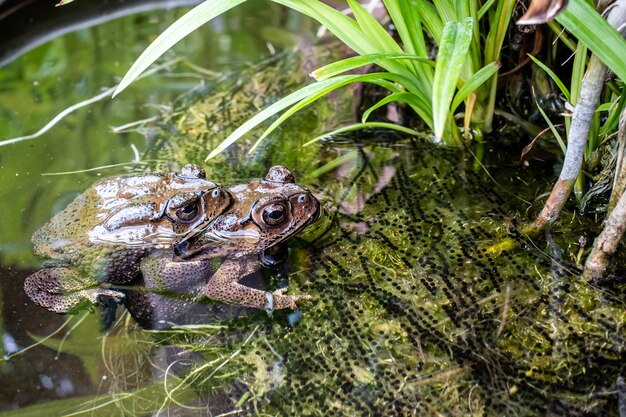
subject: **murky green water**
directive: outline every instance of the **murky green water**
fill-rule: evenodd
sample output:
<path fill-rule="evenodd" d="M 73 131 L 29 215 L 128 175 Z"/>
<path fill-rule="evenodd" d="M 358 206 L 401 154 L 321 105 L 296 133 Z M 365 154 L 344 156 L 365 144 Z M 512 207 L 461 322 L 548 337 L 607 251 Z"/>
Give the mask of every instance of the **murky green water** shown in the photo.
<path fill-rule="evenodd" d="M 529 201 L 546 186 L 501 149 L 487 152 L 484 163 L 501 187 L 474 166 L 471 153 L 436 148 L 419 140 L 371 133 L 305 148 L 301 145 L 317 134 L 352 116 L 349 96 L 340 95 L 297 116 L 252 155 L 245 154 L 253 140 L 244 141 L 205 165 L 209 177 L 227 185 L 263 175 L 270 165 L 284 164 L 325 203 L 327 217 L 291 244 L 288 261 L 277 268 L 266 268 L 248 284 L 271 289 L 288 283 L 290 293 L 308 293 L 319 299 L 295 312 L 267 313 L 209 303 L 192 308 L 184 317 L 163 317 L 195 325 L 145 332 L 120 310 L 114 328 L 103 337 L 98 313 L 75 316 L 52 338 L 43 340 L 67 319 L 32 305 L 20 289 L 25 277 L 41 263 L 31 253 L 30 235 L 71 198 L 101 176 L 140 170 L 173 170 L 188 162 L 202 163 L 208 151 L 254 111 L 304 80 L 308 63 L 324 59 L 321 50 L 305 48 L 271 57 L 265 42 L 286 38 L 258 22 L 281 24 L 283 29 L 306 27 L 297 17 L 257 3 L 190 38 L 180 49 L 195 63 L 216 72 L 202 75 L 183 64 L 140 83 L 114 101 L 103 100 L 73 114 L 41 138 L 0 148 L 2 231 L 2 307 L 4 352 L 3 377 L 16 382 L 0 387 L 0 410 L 16 409 L 14 415 L 30 413 L 117 415 L 145 415 L 159 411 L 176 415 L 559 415 L 619 415 L 626 341 L 623 293 L 616 289 L 597 289 L 578 279 L 575 264 L 576 247 L 568 247 L 562 235 L 535 243 L 516 233 L 515 224 L 524 219 Z M 1 138 L 31 133 L 68 105 L 95 95 L 123 72 L 151 35 L 158 32 L 181 12 L 171 11 L 129 17 L 65 36 L 39 48 L 0 69 Z M 506 237 L 517 239 L 521 248 L 505 255 L 489 254 L 488 246 Z M 143 162 L 89 173 L 48 176 L 40 175 L 135 161 Z M 583 232 L 584 224 L 569 219 L 568 238 Z M 115 134 L 108 128 L 143 120 Z M 40 345 L 24 352 L 19 351 L 40 340 Z M 132 38 L 136 48 L 119 41 Z"/>

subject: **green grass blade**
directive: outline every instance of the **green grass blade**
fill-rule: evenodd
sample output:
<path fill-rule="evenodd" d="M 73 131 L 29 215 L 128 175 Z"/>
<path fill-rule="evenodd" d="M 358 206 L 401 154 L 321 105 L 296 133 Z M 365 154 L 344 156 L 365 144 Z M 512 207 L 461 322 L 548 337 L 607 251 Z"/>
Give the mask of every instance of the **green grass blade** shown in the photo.
<path fill-rule="evenodd" d="M 450 22 L 457 20 L 457 14 L 454 6 L 451 1 L 447 0 L 438 0 L 433 2 L 438 13 L 444 24 Z"/>
<path fill-rule="evenodd" d="M 453 114 L 457 107 L 474 91 L 481 85 L 486 82 L 489 78 L 497 72 L 501 65 L 499 62 L 492 62 L 479 70 L 469 79 L 457 93 L 455 96 L 450 109 Z"/>
<path fill-rule="evenodd" d="M 588 57 L 588 49 L 584 42 L 579 41 L 575 51 L 571 74 L 570 89 L 571 96 L 570 99 L 570 103 L 575 106 L 578 100 L 583 83 Z"/>
<path fill-rule="evenodd" d="M 527 54 L 531 59 L 537 65 L 549 75 L 551 79 L 555 82 L 567 100 L 570 101 L 570 92 L 557 75 L 548 67 L 536 58 L 530 54 Z"/>
<path fill-rule="evenodd" d="M 360 28 L 357 22 L 335 9 L 317 0 L 271 0 L 274 2 L 289 7 L 314 19 L 324 26 L 342 42 L 361 55 L 374 53 L 389 52 L 388 50 L 381 51 L 375 42 L 370 38 L 369 34 L 364 33 Z M 403 65 L 397 62 L 391 61 L 384 61 L 379 65 L 388 71 L 402 74 L 408 78 L 413 74 Z M 401 49 L 396 52 L 403 52 Z"/>
<path fill-rule="evenodd" d="M 427 56 L 428 51 L 424 37 L 424 33 L 421 29 L 421 19 L 418 13 L 413 0 L 382 0 L 397 30 L 406 51 L 414 55 Z"/>
<path fill-rule="evenodd" d="M 354 82 L 367 82 L 384 86 L 388 86 L 389 84 L 387 80 L 377 78 L 382 75 L 388 78 L 399 79 L 393 74 L 385 73 L 371 74 L 359 75 L 356 79 L 357 81 L 348 79 L 331 85 L 304 98 L 287 110 L 265 130 L 256 142 L 252 146 L 248 153 L 254 152 L 262 141 L 287 119 L 297 112 L 324 96 L 337 89 Z M 398 87 L 393 87 L 394 92 Z"/>
<path fill-rule="evenodd" d="M 377 53 L 373 54 L 369 54 L 352 57 L 331 63 L 312 72 L 310 75 L 318 81 L 323 80 L 354 69 L 367 65 L 374 64 L 378 64 L 382 61 L 389 60 L 399 60 L 403 59 L 412 60 L 425 63 L 433 67 L 435 66 L 435 62 L 429 59 L 410 54 L 398 53 Z"/>
<path fill-rule="evenodd" d="M 438 14 L 434 6 L 427 2 L 419 0 L 415 6 L 418 11 L 419 15 L 422 17 L 422 21 L 428 32 L 433 38 L 436 44 L 440 44 L 442 35 L 443 33 L 444 23 Z"/>
<path fill-rule="evenodd" d="M 467 58 L 467 54 L 472 36 L 472 19 L 468 18 L 461 22 L 450 22 L 446 24 L 444 28 L 437 58 L 433 89 L 432 104 L 434 133 L 437 140 L 442 140 L 445 133 L 446 122 L 450 109 L 451 102 L 460 73 Z"/>
<path fill-rule="evenodd" d="M 357 22 L 335 9 L 317 0 L 271 0 L 274 2 L 286 6 L 314 19 L 324 26 L 342 42 L 358 53 L 363 54 L 373 53 L 377 52 L 366 35 L 361 30 Z"/>
<path fill-rule="evenodd" d="M 580 40 L 596 55 L 620 78 L 626 82 L 626 61 L 624 57 L 626 53 L 626 40 L 605 20 L 600 15 L 593 7 L 584 0 L 570 0 L 568 6 L 563 13 L 556 17 L 556 20 L 570 32 Z"/>
<path fill-rule="evenodd" d="M 359 123 L 346 126 L 318 136 L 302 145 L 304 146 L 308 146 L 325 138 L 339 134 L 362 129 L 369 128 L 385 128 L 420 137 L 428 138 L 429 136 L 425 134 L 403 126 L 390 123 L 380 122 L 368 122 L 366 123 Z"/>
<path fill-rule="evenodd" d="M 370 38 L 371 42 L 375 44 L 380 52 L 395 52 L 400 53 L 404 52 L 400 46 L 397 43 L 372 15 L 366 10 L 355 0 L 347 0 L 348 4 L 354 15 L 362 31 Z"/>
<path fill-rule="evenodd" d="M 330 161 L 312 172 L 306 174 L 306 178 L 315 179 L 335 169 L 340 166 L 349 161 L 356 160 L 359 156 L 359 152 L 355 150 L 352 150 Z"/>
<path fill-rule="evenodd" d="M 415 108 L 420 108 L 422 114 L 428 114 L 430 107 L 430 103 L 422 97 L 412 93 L 406 92 L 397 92 L 389 95 L 379 101 L 365 111 L 362 117 L 362 122 L 365 123 L 372 112 L 381 107 L 392 102 L 400 102 L 408 104 Z M 432 127 L 432 120 L 422 117 L 427 124 Z"/>
<path fill-rule="evenodd" d="M 564 155 L 566 152 L 566 146 L 563 140 L 553 124 L 535 98 L 535 102 L 538 109 L 544 119 L 548 125 L 552 133 L 557 140 L 558 143 Z M 533 92 L 533 97 L 534 95 L 534 90 Z"/>
<path fill-rule="evenodd" d="M 419 56 L 428 56 L 429 52 L 424 38 L 425 34 L 422 25 L 421 18 L 416 5 L 415 0 L 382 0 L 398 32 L 405 50 L 409 53 Z M 413 66 L 413 72 L 420 85 L 420 89 L 428 96 L 432 95 L 431 87 L 435 69 L 417 62 L 412 62 Z"/>
<path fill-rule="evenodd" d="M 626 102 L 626 89 L 622 89 L 620 96 L 610 103 L 605 103 L 610 105 L 609 109 L 607 109 L 609 113 L 605 121 L 600 130 L 599 135 L 603 137 L 611 133 L 618 126 L 619 118 L 625 106 Z"/>
<path fill-rule="evenodd" d="M 215 17 L 242 3 L 247 0 L 206 0 L 185 14 L 175 22 L 162 33 L 148 46 L 134 63 L 125 75 L 113 94 L 113 98 L 122 91 L 139 76 L 154 62 L 174 45 L 189 34 Z"/>
<path fill-rule="evenodd" d="M 478 14 L 478 19 L 480 20 L 489 9 L 495 2 L 495 0 L 489 0 L 479 9 Z"/>
<path fill-rule="evenodd" d="M 376 82 L 379 80 L 387 80 L 402 84 L 405 80 L 403 76 L 397 74 L 387 73 L 374 73 L 365 75 L 354 74 L 344 75 L 321 81 L 308 85 L 290 94 L 257 113 L 234 131 L 207 156 L 206 160 L 210 159 L 222 152 L 240 138 L 261 123 L 283 110 L 299 102 L 314 96 L 323 91 L 328 90 L 335 89 L 348 84 L 356 82 Z"/>

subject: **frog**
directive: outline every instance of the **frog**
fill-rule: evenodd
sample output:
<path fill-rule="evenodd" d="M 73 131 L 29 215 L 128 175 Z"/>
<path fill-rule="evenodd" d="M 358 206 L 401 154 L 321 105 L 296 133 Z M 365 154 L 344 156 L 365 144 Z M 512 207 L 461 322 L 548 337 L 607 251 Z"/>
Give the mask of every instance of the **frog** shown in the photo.
<path fill-rule="evenodd" d="M 32 239 L 35 254 L 48 259 L 43 268 L 29 276 L 24 283 L 25 292 L 35 303 L 57 313 L 76 313 L 110 299 L 121 303 L 126 295 L 110 286 L 130 284 L 140 276 L 140 260 L 155 249 L 170 247 L 196 229 L 202 229 L 228 208 L 232 202 L 230 194 L 219 185 L 206 179 L 206 173 L 199 165 L 187 164 L 179 172 L 124 175 L 101 180 L 76 197 L 65 209 L 59 212 L 33 234 Z"/>
<path fill-rule="evenodd" d="M 234 198 L 231 207 L 203 229 L 197 230 L 174 245 L 173 250 L 156 252 L 140 261 L 144 290 L 135 292 L 125 305 L 135 319 L 141 323 L 154 323 L 158 316 L 170 316 L 175 313 L 163 313 L 158 310 L 170 308 L 170 310 L 188 308 L 188 303 L 181 307 L 162 307 L 170 302 L 158 294 L 166 292 L 185 295 L 196 302 L 214 301 L 237 306 L 264 309 L 270 314 L 275 310 L 286 309 L 296 310 L 300 301 L 314 301 L 315 297 L 308 295 L 286 295 L 286 287 L 270 292 L 239 284 L 240 280 L 258 271 L 268 259 L 272 260 L 280 252 L 285 241 L 319 219 L 321 204 L 310 191 L 295 184 L 294 174 L 284 166 L 273 166 L 262 179 L 257 179 L 227 187 L 227 191 Z"/>

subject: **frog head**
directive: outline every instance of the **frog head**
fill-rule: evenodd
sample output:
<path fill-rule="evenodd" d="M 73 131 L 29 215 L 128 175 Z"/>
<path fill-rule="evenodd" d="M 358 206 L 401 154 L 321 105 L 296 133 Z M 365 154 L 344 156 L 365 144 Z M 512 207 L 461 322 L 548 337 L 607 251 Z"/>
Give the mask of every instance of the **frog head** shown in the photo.
<path fill-rule="evenodd" d="M 239 251 L 244 252 L 256 251 L 260 252 L 277 244 L 296 234 L 319 217 L 320 209 L 319 201 L 306 189 L 295 184 L 294 176 L 287 168 L 280 166 L 271 167 L 265 178 L 228 187 L 228 192 L 233 196 L 234 202 L 230 209 L 205 228 L 176 245 L 176 253 L 184 259 L 198 255 L 212 256 Z"/>

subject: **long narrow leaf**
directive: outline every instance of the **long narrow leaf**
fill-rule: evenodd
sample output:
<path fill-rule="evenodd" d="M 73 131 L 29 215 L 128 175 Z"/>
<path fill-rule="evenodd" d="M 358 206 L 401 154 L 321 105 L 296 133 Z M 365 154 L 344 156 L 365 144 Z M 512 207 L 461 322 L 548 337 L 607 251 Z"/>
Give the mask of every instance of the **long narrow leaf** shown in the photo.
<path fill-rule="evenodd" d="M 397 30 L 406 51 L 412 54 L 423 56 L 427 55 L 428 51 L 421 26 L 421 18 L 415 6 L 412 1 L 400 0 L 382 0 Z"/>
<path fill-rule="evenodd" d="M 557 75 L 548 67 L 536 58 L 530 54 L 528 54 L 532 61 L 548 74 L 550 77 L 557 85 L 565 97 L 567 101 L 570 101 L 570 92 Z"/>
<path fill-rule="evenodd" d="M 429 110 L 430 103 L 422 98 L 412 93 L 406 92 L 397 92 L 389 95 L 379 101 L 365 111 L 362 117 L 362 122 L 365 123 L 373 111 L 391 102 L 402 102 L 422 109 L 422 113 L 427 113 Z M 432 128 L 432 120 L 423 118 L 426 123 Z"/>
<path fill-rule="evenodd" d="M 467 57 L 467 52 L 471 41 L 473 20 L 469 18 L 460 23 L 458 22 L 450 22 L 445 25 L 437 59 L 433 89 L 432 102 L 434 133 L 437 140 L 442 140 L 444 135 L 446 122 L 450 109 L 450 105 L 459 76 Z"/>
<path fill-rule="evenodd" d="M 406 82 L 401 75 L 389 73 L 373 73 L 362 75 L 356 74 L 344 75 L 321 81 L 308 85 L 290 94 L 274 103 L 256 114 L 240 126 L 234 131 L 207 156 L 207 160 L 212 158 L 223 151 L 237 140 L 261 123 L 276 114 L 290 106 L 329 88 L 333 86 L 338 87 L 355 82 L 371 82 L 372 80 L 385 79 L 401 83 Z"/>
<path fill-rule="evenodd" d="M 494 4 L 495 0 L 487 0 L 479 10 L 478 13 L 478 19 L 480 20 L 492 5 Z"/>
<path fill-rule="evenodd" d="M 361 55 L 374 53 L 389 52 L 380 50 L 376 43 L 371 40 L 369 35 L 363 32 L 356 21 L 318 0 L 272 0 L 273 2 L 284 5 L 308 16 L 316 20 L 325 27 L 342 42 Z M 413 74 L 403 65 L 392 60 L 381 62 L 380 66 L 390 72 L 399 73 L 409 78 Z"/>
<path fill-rule="evenodd" d="M 246 1 L 247 0 L 206 0 L 188 12 L 176 21 L 155 39 L 144 51 L 134 63 L 124 77 L 114 92 L 113 97 L 121 92 L 162 55 L 178 42 L 199 27 L 230 9 Z"/>
<path fill-rule="evenodd" d="M 415 0 L 382 0 L 394 25 L 395 25 L 405 50 L 409 53 L 419 56 L 428 56 L 429 51 L 424 38 L 425 34 L 422 25 L 422 19 L 415 4 Z M 428 96 L 432 95 L 431 87 L 435 69 L 417 62 L 412 62 L 414 72 L 421 90 Z"/>
<path fill-rule="evenodd" d="M 363 66 L 373 64 L 378 64 L 382 61 L 393 59 L 394 60 L 399 60 L 403 59 L 412 60 L 425 63 L 433 67 L 435 66 L 435 62 L 429 59 L 410 54 L 398 53 L 377 53 L 352 57 L 331 63 L 312 72 L 311 76 L 317 80 L 320 81 Z"/>
<path fill-rule="evenodd" d="M 369 122 L 365 123 L 359 123 L 346 126 L 343 127 L 316 137 L 306 143 L 302 146 L 308 146 L 325 138 L 339 134 L 367 128 L 384 128 L 398 131 L 415 136 L 427 138 L 429 136 L 425 134 L 406 127 L 390 123 L 382 122 Z"/>
<path fill-rule="evenodd" d="M 397 43 L 373 16 L 366 10 L 355 0 L 347 0 L 348 4 L 354 15 L 362 31 L 367 34 L 371 41 L 376 44 L 380 52 L 393 52 L 402 53 L 403 50 Z"/>
<path fill-rule="evenodd" d="M 441 44 L 441 38 L 443 33 L 444 23 L 441 18 L 438 14 L 435 8 L 431 3 L 424 1 L 418 1 L 415 6 L 418 11 L 419 15 L 422 17 L 422 21 L 428 32 L 433 38 L 436 44 Z"/>
<path fill-rule="evenodd" d="M 499 62 L 492 62 L 479 70 L 469 79 L 457 93 L 455 96 L 450 109 L 453 114 L 457 107 L 475 90 L 497 72 L 501 65 Z"/>
<path fill-rule="evenodd" d="M 595 54 L 620 78 L 626 82 L 626 62 L 624 59 L 624 54 L 626 50 L 626 40 L 605 20 L 604 20 L 594 8 L 584 0 L 570 0 L 568 6 L 564 12 L 555 19 L 581 41 Z"/>
<path fill-rule="evenodd" d="M 450 0 L 439 0 L 433 2 L 444 24 L 457 20 L 457 14 L 455 8 Z"/>
<path fill-rule="evenodd" d="M 297 112 L 316 101 L 320 98 L 339 88 L 357 81 L 351 80 L 347 80 L 329 86 L 301 100 L 286 111 L 266 129 L 254 144 L 249 151 L 249 153 L 254 152 L 261 142 L 279 126 L 290 117 Z M 382 79 L 378 79 L 381 75 L 391 79 L 399 80 L 398 79 L 397 75 L 388 73 L 377 73 L 372 74 L 366 74 L 359 77 L 359 82 L 368 82 L 374 84 L 380 85 L 385 87 L 389 86 L 389 81 Z M 394 86 L 392 91 L 397 91 L 398 88 Z"/>
<path fill-rule="evenodd" d="M 533 97 L 535 100 L 536 105 L 540 113 L 548 125 L 555 138 L 556 138 L 559 145 L 564 155 L 566 152 L 566 146 L 564 142 L 553 123 L 552 122 L 546 114 L 534 96 L 534 90 L 533 93 Z"/>

